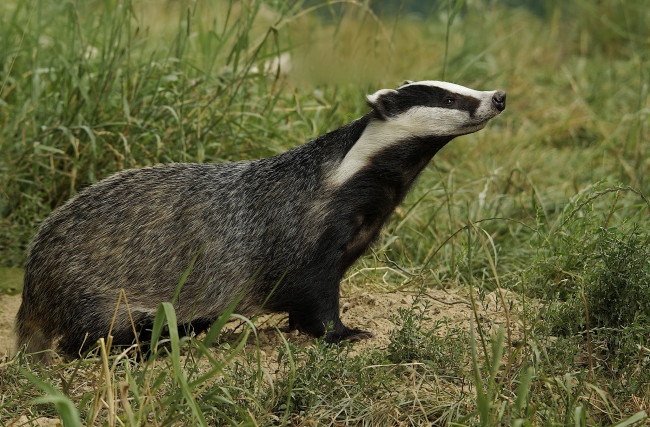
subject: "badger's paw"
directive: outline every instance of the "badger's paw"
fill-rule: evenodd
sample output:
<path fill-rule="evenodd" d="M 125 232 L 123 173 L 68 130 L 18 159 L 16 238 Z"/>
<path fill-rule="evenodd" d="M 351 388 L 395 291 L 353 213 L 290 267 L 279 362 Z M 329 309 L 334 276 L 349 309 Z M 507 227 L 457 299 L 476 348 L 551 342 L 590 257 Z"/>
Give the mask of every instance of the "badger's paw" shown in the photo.
<path fill-rule="evenodd" d="M 344 330 L 340 331 L 334 331 L 327 334 L 324 341 L 331 343 L 337 343 L 343 341 L 358 342 L 367 339 L 374 338 L 375 336 L 372 332 L 356 329 L 345 328 Z"/>

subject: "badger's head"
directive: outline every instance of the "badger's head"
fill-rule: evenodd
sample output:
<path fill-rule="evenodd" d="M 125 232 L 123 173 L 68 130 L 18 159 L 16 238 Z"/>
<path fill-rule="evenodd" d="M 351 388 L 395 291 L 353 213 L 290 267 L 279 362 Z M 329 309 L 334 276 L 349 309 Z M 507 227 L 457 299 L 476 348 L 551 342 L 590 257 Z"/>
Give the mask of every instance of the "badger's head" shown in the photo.
<path fill-rule="evenodd" d="M 477 91 L 456 84 L 437 81 L 420 81 L 418 82 L 408 82 L 397 89 L 382 89 L 367 97 L 368 104 L 374 110 L 376 119 L 391 122 L 391 127 L 416 137 L 453 137 L 474 132 L 484 128 L 488 121 L 502 112 L 506 105 L 506 93 L 500 90 L 490 91 Z"/>
<path fill-rule="evenodd" d="M 372 110 L 369 121 L 362 134 L 331 173 L 330 181 L 337 185 L 341 185 L 360 171 L 381 159 L 386 158 L 391 162 L 399 162 L 395 156 L 398 152 L 407 157 L 416 157 L 417 169 L 424 166 L 437 151 L 454 137 L 478 131 L 484 127 L 488 121 L 503 111 L 506 104 L 506 93 L 500 90 L 490 91 L 477 91 L 456 84 L 434 81 L 407 82 L 397 89 L 382 89 L 367 97 L 367 101 Z M 413 147 L 418 148 L 412 154 Z"/>

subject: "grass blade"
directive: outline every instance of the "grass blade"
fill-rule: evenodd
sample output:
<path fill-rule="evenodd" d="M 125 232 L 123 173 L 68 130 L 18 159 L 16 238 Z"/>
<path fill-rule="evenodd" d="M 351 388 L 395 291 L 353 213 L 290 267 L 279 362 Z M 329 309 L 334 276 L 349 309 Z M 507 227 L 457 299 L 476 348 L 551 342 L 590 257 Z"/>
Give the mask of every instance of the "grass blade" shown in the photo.
<path fill-rule="evenodd" d="M 30 381 L 36 385 L 40 389 L 46 393 L 46 396 L 41 397 L 34 400 L 35 403 L 50 403 L 54 404 L 56 410 L 65 426 L 75 427 L 82 426 L 78 410 L 70 399 L 51 385 L 41 380 L 29 372 L 21 369 L 21 373 Z"/>

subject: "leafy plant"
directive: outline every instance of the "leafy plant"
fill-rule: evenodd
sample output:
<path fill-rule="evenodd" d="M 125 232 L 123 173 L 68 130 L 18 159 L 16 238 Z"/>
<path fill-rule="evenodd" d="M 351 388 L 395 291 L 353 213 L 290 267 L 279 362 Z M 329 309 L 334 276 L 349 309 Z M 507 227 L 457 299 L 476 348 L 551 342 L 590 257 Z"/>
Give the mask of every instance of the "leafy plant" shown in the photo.
<path fill-rule="evenodd" d="M 424 324 L 430 321 L 429 315 L 431 308 L 431 304 L 429 300 L 417 297 L 410 308 L 398 308 L 392 320 L 396 327 L 389 334 L 390 342 L 387 348 L 386 358 L 392 363 L 406 363 L 414 361 L 424 362 L 431 369 L 441 374 L 458 374 L 464 364 L 466 344 L 469 340 L 468 332 L 458 326 L 451 327 L 448 319 L 435 321 L 430 327 Z"/>

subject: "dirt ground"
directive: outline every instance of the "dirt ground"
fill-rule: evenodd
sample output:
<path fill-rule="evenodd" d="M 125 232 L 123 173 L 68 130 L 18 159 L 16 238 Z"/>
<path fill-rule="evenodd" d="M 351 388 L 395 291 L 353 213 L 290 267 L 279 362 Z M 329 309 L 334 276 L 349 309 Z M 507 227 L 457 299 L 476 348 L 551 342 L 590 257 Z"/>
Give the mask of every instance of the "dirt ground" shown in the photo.
<path fill-rule="evenodd" d="M 0 358 L 7 354 L 11 355 L 15 344 L 15 336 L 14 331 L 15 317 L 20 305 L 21 299 L 20 295 L 11 296 L 0 293 Z"/>
<path fill-rule="evenodd" d="M 398 308 L 410 308 L 413 304 L 416 295 L 412 291 L 370 292 L 359 291 L 341 299 L 341 318 L 347 326 L 371 331 L 376 337 L 355 344 L 355 351 L 363 352 L 373 347 L 381 348 L 388 345 L 390 331 L 396 327 L 390 318 L 398 313 Z M 432 326 L 436 321 L 448 318 L 450 327 L 461 325 L 468 331 L 474 317 L 468 291 L 430 290 L 420 298 L 430 300 L 429 322 Z M 482 303 L 477 302 L 477 313 L 480 321 L 489 328 L 497 328 L 501 325 L 506 326 L 508 317 L 510 321 L 510 336 L 514 340 L 519 338 L 521 329 L 514 309 L 520 302 L 520 296 L 504 290 L 501 299 L 496 291 L 487 295 Z M 286 330 L 288 316 L 281 314 L 261 316 L 256 322 L 262 358 L 274 359 L 277 353 L 276 347 L 283 343 L 275 327 Z M 12 296 L 0 294 L 0 356 L 13 354 L 15 344 L 14 327 L 15 318 L 21 299 L 20 295 Z M 295 331 L 288 333 L 284 335 L 295 344 L 308 345 L 313 338 Z M 504 310 L 504 301 L 508 310 Z"/>

